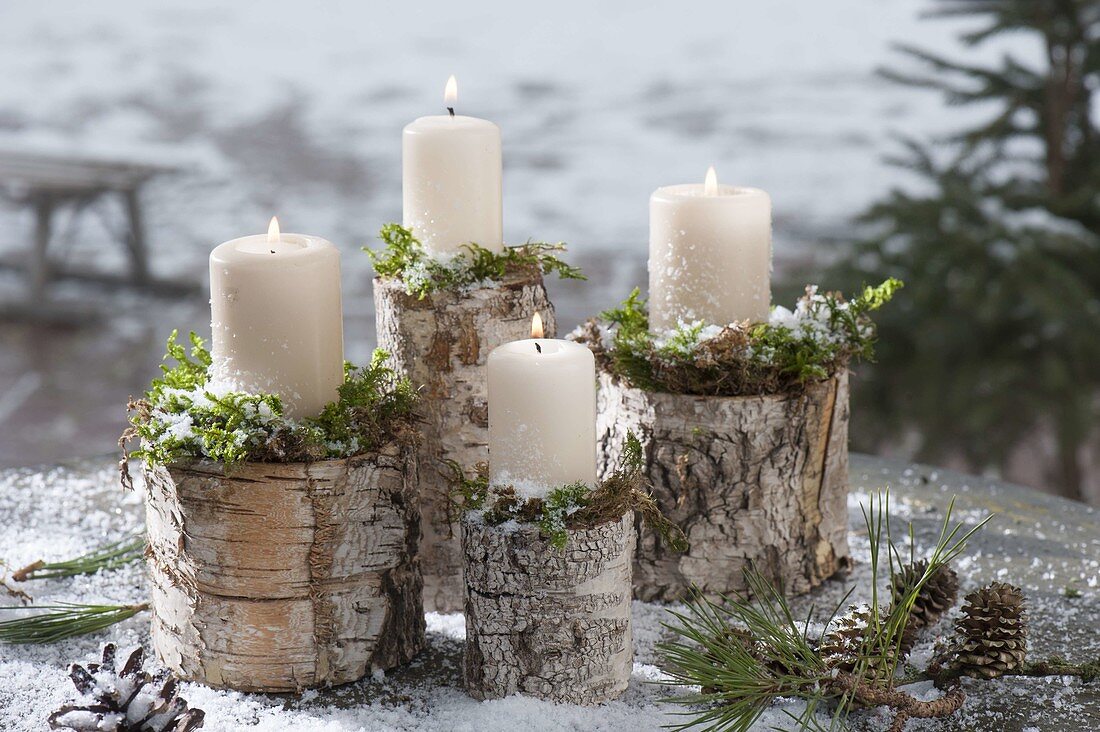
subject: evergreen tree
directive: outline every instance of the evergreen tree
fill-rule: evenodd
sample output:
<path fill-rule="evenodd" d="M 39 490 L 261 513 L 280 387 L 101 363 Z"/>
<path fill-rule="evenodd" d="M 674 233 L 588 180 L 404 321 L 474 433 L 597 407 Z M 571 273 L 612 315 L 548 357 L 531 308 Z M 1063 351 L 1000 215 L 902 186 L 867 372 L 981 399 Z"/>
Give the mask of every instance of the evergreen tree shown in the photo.
<path fill-rule="evenodd" d="M 916 70 L 882 72 L 898 83 L 939 90 L 949 105 L 979 105 L 996 109 L 982 124 L 929 144 L 906 139 L 903 154 L 893 162 L 908 167 L 924 181 L 921 192 L 894 189 L 860 218 L 868 234 L 837 274 L 847 286 L 894 275 L 907 283 L 895 307 L 880 314 L 879 362 L 858 391 L 856 435 L 918 436 L 918 458 L 928 460 L 962 455 L 974 469 L 1003 467 L 1014 449 L 1038 434 L 1053 436 L 1058 450 L 1047 476 L 1050 486 L 1071 497 L 1081 497 L 1081 451 L 1093 435 L 1100 395 L 1100 145 L 1092 102 L 1100 77 L 1100 3 L 1095 0 L 934 0 L 933 16 L 978 18 L 982 27 L 960 36 L 965 47 L 977 47 L 1001 35 L 1014 34 L 1040 40 L 1044 52 L 1040 64 L 1030 64 L 1008 53 L 994 66 L 958 62 L 909 46 L 899 47 Z"/>

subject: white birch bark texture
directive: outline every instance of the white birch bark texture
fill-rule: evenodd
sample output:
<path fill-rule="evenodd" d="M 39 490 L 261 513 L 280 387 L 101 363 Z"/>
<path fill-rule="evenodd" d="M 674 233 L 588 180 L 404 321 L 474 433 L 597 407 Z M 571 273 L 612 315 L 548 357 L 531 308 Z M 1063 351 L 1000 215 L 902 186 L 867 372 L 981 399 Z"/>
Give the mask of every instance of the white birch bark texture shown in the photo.
<path fill-rule="evenodd" d="M 426 610 L 455 611 L 462 609 L 462 558 L 457 516 L 452 507 L 450 478 L 444 461 L 453 460 L 465 469 L 488 459 L 488 414 L 485 360 L 492 349 L 504 343 L 530 337 L 532 316 L 540 313 L 548 337 L 553 337 L 556 329 L 553 306 L 549 300 L 539 273 L 511 277 L 484 287 L 454 291 L 435 291 L 422 300 L 407 294 L 400 280 L 376 278 L 374 282 L 378 346 L 391 354 L 394 367 L 421 390 L 418 411 L 422 439 L 419 451 L 423 532 L 421 563 L 425 586 L 424 601 Z"/>
<path fill-rule="evenodd" d="M 736 397 L 713 397 L 649 392 L 627 386 L 607 373 L 600 374 L 597 436 L 600 480 L 607 478 L 618 464 L 628 430 L 636 434 L 644 447 L 645 477 L 662 513 L 682 528 L 691 546 L 686 553 L 673 552 L 649 527 L 638 525 L 639 540 L 634 571 L 634 597 L 639 600 L 670 602 L 684 598 L 692 584 L 708 595 L 746 591 L 743 570 L 751 564 L 791 595 L 805 593 L 850 564 L 847 536 L 848 440 L 849 405 L 847 371 L 829 380 L 812 384 L 801 394 Z"/>
<path fill-rule="evenodd" d="M 233 466 L 227 476 L 221 464 L 204 461 L 146 470 L 146 510 L 152 592 L 152 644 L 161 662 L 181 677 L 214 687 L 253 692 L 288 692 L 355 681 L 376 669 L 387 669 L 411 660 L 425 644 L 418 548 L 420 530 L 416 490 L 416 464 L 412 449 L 392 445 L 375 454 L 309 463 L 249 463 Z"/>
<path fill-rule="evenodd" d="M 465 562 L 465 613 L 467 637 L 463 663 L 466 688 L 478 700 L 500 698 L 517 693 L 550 700 L 587 705 L 600 703 L 619 697 L 628 685 L 633 663 L 633 644 L 631 620 L 631 571 L 635 540 L 633 513 L 629 512 L 620 519 L 586 530 L 570 530 L 565 549 L 555 549 L 533 524 L 496 528 L 471 517 L 464 518 L 462 544 Z"/>

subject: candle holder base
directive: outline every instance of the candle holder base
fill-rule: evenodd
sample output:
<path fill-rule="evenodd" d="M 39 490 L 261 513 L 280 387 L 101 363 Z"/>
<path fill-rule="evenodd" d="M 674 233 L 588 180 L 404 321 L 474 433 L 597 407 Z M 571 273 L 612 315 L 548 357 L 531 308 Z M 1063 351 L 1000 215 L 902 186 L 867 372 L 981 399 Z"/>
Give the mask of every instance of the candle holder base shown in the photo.
<path fill-rule="evenodd" d="M 422 298 L 407 293 L 403 282 L 395 278 L 374 279 L 378 346 L 390 353 L 395 369 L 421 390 L 418 411 L 422 436 L 419 452 L 423 530 L 421 549 L 425 609 L 440 611 L 460 611 L 462 592 L 462 550 L 456 530 L 457 516 L 452 502 L 449 461 L 466 467 L 488 459 L 488 411 L 485 372 L 487 355 L 498 344 L 529 337 L 533 314 L 541 314 L 547 338 L 555 334 L 554 311 L 543 284 L 543 277 L 537 270 L 511 273 L 501 281 L 455 290 L 434 290 Z"/>
<path fill-rule="evenodd" d="M 627 431 L 633 431 L 643 443 L 645 464 L 644 475 L 662 513 L 683 530 L 691 547 L 685 552 L 673 551 L 657 532 L 641 524 L 633 578 L 635 599 L 668 602 L 685 598 L 693 584 L 709 596 L 747 591 L 742 571 L 751 564 L 791 595 L 807 592 L 850 564 L 847 536 L 848 449 L 848 374 L 844 370 L 829 380 L 808 384 L 801 393 L 735 397 L 717 397 L 651 392 L 631 387 L 601 371 L 597 428 L 600 478 L 605 478 L 617 467 Z"/>
<path fill-rule="evenodd" d="M 631 560 L 635 546 L 634 513 L 628 512 L 620 518 L 591 529 L 570 530 L 564 548 L 558 549 L 531 524 L 486 525 L 477 513 L 467 514 L 462 523 L 467 641 L 464 657 L 464 679 L 469 694 L 479 700 L 501 698 L 515 693 L 575 704 L 598 704 L 618 697 L 627 687 L 632 669 L 633 649 L 631 618 Z"/>
<path fill-rule="evenodd" d="M 425 645 L 418 547 L 420 532 L 415 459 L 411 448 L 394 444 L 372 454 L 307 463 L 244 463 L 229 467 L 206 461 L 146 469 L 146 504 L 153 611 L 152 644 L 161 662 L 181 677 L 215 687 L 252 692 L 297 692 L 303 689 L 352 682 L 377 669 L 387 669 L 411 660 Z"/>

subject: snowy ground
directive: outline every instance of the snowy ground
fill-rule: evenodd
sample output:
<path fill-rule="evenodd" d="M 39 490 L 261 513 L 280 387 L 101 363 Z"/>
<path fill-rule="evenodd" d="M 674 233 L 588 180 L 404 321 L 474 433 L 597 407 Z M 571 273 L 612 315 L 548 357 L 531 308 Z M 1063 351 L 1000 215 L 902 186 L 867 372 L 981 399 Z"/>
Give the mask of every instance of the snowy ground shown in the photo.
<path fill-rule="evenodd" d="M 894 59 L 888 44 L 899 39 L 946 51 L 954 49 L 951 23 L 917 21 L 925 0 L 782 0 L 753 4 L 713 0 L 685 5 L 569 0 L 533 6 L 504 2 L 330 3 L 109 0 L 95 3 L 6 0 L 0 4 L 0 148 L 43 149 L 173 162 L 186 172 L 154 183 L 146 193 L 155 271 L 205 284 L 205 258 L 217 242 L 261 229 L 277 213 L 286 228 L 329 237 L 343 251 L 347 356 L 361 362 L 374 344 L 369 264 L 358 248 L 373 241 L 380 224 L 400 218 L 400 129 L 415 116 L 440 113 L 443 82 L 453 72 L 460 81 L 459 111 L 498 121 L 505 141 L 505 236 L 514 243 L 530 238 L 567 241 L 591 281 L 550 287 L 565 330 L 644 283 L 648 193 L 661 184 L 699 180 L 712 162 L 724 181 L 760 186 L 771 193 L 775 205 L 777 275 L 800 269 L 810 276 L 847 233 L 846 219 L 903 177 L 880 161 L 896 129 L 923 136 L 955 127 L 965 113 L 945 110 L 934 96 L 892 86 L 874 77 L 875 68 Z M 22 465 L 104 453 L 114 445 L 126 399 L 148 384 L 170 329 L 208 331 L 205 296 L 168 301 L 63 286 L 54 294 L 77 309 L 101 312 L 103 318 L 82 329 L 0 321 L 0 465 Z M 65 244 L 66 260 L 81 267 L 120 268 L 123 260 L 93 216 Z M 0 206 L 0 255 L 25 251 L 32 232 L 27 211 Z M 0 300 L 20 297 L 22 282 L 0 275 Z"/>
<path fill-rule="evenodd" d="M 869 600 L 868 544 L 858 510 L 875 488 L 892 486 L 894 526 L 913 521 L 919 554 L 931 544 L 950 496 L 960 494 L 956 518 L 971 526 L 992 511 L 998 515 L 957 564 L 966 591 L 993 579 L 1020 584 L 1028 593 L 1033 658 L 1060 652 L 1076 663 L 1100 655 L 1100 534 L 1096 511 L 1011 486 L 951 473 L 856 457 L 853 461 L 853 492 L 849 501 L 852 522 L 851 547 L 858 564 L 849 578 L 827 583 L 821 590 L 797 602 L 798 609 L 832 606 L 852 583 L 857 586 L 852 600 Z M 592 730 L 657 730 L 676 721 L 676 708 L 660 701 L 678 691 L 650 683 L 662 678 L 654 645 L 663 635 L 664 607 L 635 602 L 636 661 L 630 688 L 620 700 L 590 709 L 514 697 L 479 704 L 461 691 L 460 658 L 464 626 L 461 614 L 428 614 L 430 648 L 408 667 L 330 691 L 309 693 L 300 698 L 230 693 L 187 684 L 182 696 L 208 713 L 206 729 L 216 732 L 256 729 L 337 732 L 404 730 L 490 732 Z M 140 526 L 140 495 L 121 493 L 114 470 L 102 461 L 43 473 L 20 469 L 0 474 L 0 554 L 10 569 L 40 558 L 63 558 Z M 968 683 L 968 700 L 960 715 L 949 724 L 910 722 L 909 730 L 994 730 L 1040 732 L 1100 728 L 1100 684 L 1085 686 L 1067 678 Z M 95 661 L 102 643 L 109 639 L 124 647 L 148 643 L 148 617 L 138 616 L 100 635 L 47 646 L 0 646 L 0 730 L 38 732 L 48 712 L 73 697 L 65 671 L 67 663 Z M 138 602 L 146 598 L 144 571 L 139 565 L 124 570 L 77 579 L 27 583 L 24 588 L 39 601 Z M 790 706 L 771 710 L 753 730 L 783 729 Z M 861 714 L 856 721 L 866 729 L 884 728 L 884 716 Z M 932 639 L 927 639 L 913 652 L 915 662 L 930 657 Z M 1070 585 L 1082 594 L 1074 600 L 1064 596 Z M 915 687 L 916 693 L 935 694 L 930 688 Z"/>

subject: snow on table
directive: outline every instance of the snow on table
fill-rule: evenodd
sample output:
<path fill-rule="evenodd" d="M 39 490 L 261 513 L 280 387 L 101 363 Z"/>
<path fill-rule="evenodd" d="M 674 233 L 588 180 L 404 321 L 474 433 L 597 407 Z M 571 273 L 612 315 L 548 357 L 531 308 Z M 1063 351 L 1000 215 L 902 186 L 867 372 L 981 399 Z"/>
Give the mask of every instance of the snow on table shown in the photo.
<path fill-rule="evenodd" d="M 867 539 L 859 509 L 873 490 L 890 485 L 895 528 L 914 521 L 918 552 L 932 543 L 950 496 L 959 494 L 955 517 L 973 525 L 992 510 L 999 516 L 973 543 L 970 550 L 957 564 L 965 592 L 992 579 L 1019 583 L 1028 592 L 1033 657 L 1060 652 L 1075 662 L 1100 655 L 1100 527 L 1096 510 L 1019 487 L 945 471 L 857 456 L 852 459 L 851 545 L 858 564 L 848 579 L 830 581 L 816 593 L 795 603 L 803 612 L 811 603 L 826 609 L 839 600 L 851 582 L 859 586 L 852 599 L 868 598 Z M 663 636 L 664 606 L 634 602 L 636 657 L 630 687 L 620 700 L 597 707 L 576 707 L 517 697 L 477 703 L 461 688 L 461 659 L 464 624 L 461 614 L 428 614 L 429 648 L 410 666 L 336 689 L 308 692 L 301 696 L 240 694 L 185 683 L 182 696 L 207 712 L 206 730 L 295 730 L 305 732 L 407 730 L 431 731 L 656 730 L 677 722 L 680 708 L 660 701 L 680 691 L 657 683 L 663 679 L 654 646 Z M 122 492 L 112 463 L 106 459 L 44 469 L 23 469 L 0 472 L 0 555 L 11 570 L 38 558 L 66 558 L 141 527 L 141 494 Z M 961 714 L 949 722 L 910 722 L 908 729 L 1039 731 L 1100 728 L 1100 686 L 1057 677 L 1044 679 L 1012 679 L 986 683 L 966 681 L 968 698 Z M 70 662 L 93 662 L 108 639 L 125 648 L 148 643 L 148 615 L 140 615 L 97 635 L 46 646 L 0 646 L 0 730 L 43 730 L 47 713 L 74 696 L 65 670 Z M 25 588 L 39 602 L 59 601 L 129 603 L 145 600 L 145 568 L 136 566 L 88 577 L 27 583 Z M 799 713 L 795 704 L 771 710 L 757 726 L 761 731 L 790 724 L 785 712 Z M 885 726 L 882 713 L 857 714 L 856 723 L 873 730 Z M 925 662 L 931 653 L 931 639 L 915 648 L 913 660 Z M 936 695 L 926 684 L 908 688 L 916 694 Z M 1080 598 L 1066 598 L 1066 587 L 1078 589 Z M 946 620 L 936 630 L 948 631 Z"/>

